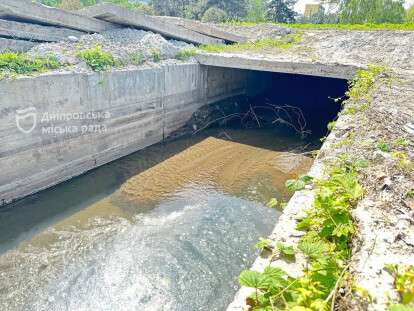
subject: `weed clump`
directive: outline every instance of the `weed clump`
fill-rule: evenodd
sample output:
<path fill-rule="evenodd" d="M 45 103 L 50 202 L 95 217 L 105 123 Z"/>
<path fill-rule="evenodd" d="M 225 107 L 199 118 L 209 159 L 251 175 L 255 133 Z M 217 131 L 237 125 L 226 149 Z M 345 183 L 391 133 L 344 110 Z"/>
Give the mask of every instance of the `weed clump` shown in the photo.
<path fill-rule="evenodd" d="M 75 56 L 86 62 L 91 69 L 95 71 L 104 71 L 116 66 L 117 64 L 112 54 L 103 50 L 101 46 L 97 45 L 97 46 L 82 51 L 78 51 Z"/>
<path fill-rule="evenodd" d="M 196 54 L 196 49 L 192 48 L 193 49 L 184 49 L 179 51 L 175 56 L 176 59 L 183 61 L 187 60 L 195 56 Z"/>
<path fill-rule="evenodd" d="M 279 38 L 269 38 L 261 39 L 254 41 L 238 43 L 233 45 L 217 44 L 205 45 L 201 47 L 201 51 L 212 52 L 227 52 L 250 51 L 258 51 L 266 49 L 288 49 L 297 44 L 301 42 L 302 38 L 301 33 L 295 33 L 286 35 Z"/>
<path fill-rule="evenodd" d="M 56 69 L 62 66 L 56 57 L 52 56 L 38 57 L 31 57 L 25 53 L 8 52 L 0 53 L 0 78 L 11 77 L 21 74 L 25 74 L 38 73 L 43 72 L 49 70 Z"/>
<path fill-rule="evenodd" d="M 142 65 L 145 61 L 145 55 L 141 52 L 137 52 L 129 55 L 130 62 L 134 65 L 138 65 L 136 66 Z"/>
<path fill-rule="evenodd" d="M 152 49 L 151 52 L 151 58 L 154 63 L 157 63 L 161 61 L 162 57 L 161 58 L 161 53 L 159 49 Z"/>
<path fill-rule="evenodd" d="M 368 69 L 362 69 L 357 71 L 355 78 L 350 83 L 351 88 L 346 94 L 349 98 L 354 99 L 365 99 L 369 95 L 369 91 L 373 86 L 375 82 L 379 76 L 385 74 L 388 70 L 386 66 L 382 65 L 368 65 Z"/>

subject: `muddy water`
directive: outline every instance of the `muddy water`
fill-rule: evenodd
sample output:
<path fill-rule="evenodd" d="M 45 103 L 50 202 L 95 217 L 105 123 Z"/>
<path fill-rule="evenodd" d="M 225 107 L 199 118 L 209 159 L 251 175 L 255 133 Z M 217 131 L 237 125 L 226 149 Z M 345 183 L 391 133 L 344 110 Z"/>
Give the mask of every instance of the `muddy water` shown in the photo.
<path fill-rule="evenodd" d="M 269 234 L 277 221 L 279 213 L 264 206 L 270 198 L 289 199 L 283 187 L 285 180 L 303 173 L 309 168 L 311 160 L 286 151 L 299 150 L 303 142 L 272 130 L 211 130 L 199 136 L 157 145 L 105 166 L 83 176 L 31 197 L 0 211 L 0 310 L 223 310 L 231 300 L 237 288 L 237 277 L 240 271 L 250 265 L 257 254 L 253 247 L 258 238 Z"/>

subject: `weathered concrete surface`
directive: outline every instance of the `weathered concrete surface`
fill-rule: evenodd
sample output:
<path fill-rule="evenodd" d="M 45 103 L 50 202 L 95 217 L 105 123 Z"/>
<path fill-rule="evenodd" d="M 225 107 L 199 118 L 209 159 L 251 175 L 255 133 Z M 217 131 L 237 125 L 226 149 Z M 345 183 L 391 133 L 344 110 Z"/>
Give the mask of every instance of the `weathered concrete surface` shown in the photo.
<path fill-rule="evenodd" d="M 243 42 L 247 41 L 247 37 L 235 34 L 231 32 L 225 31 L 215 26 L 210 24 L 202 23 L 198 21 L 181 18 L 168 16 L 153 16 L 153 18 L 163 21 L 165 21 L 190 30 L 216 38 L 218 38 L 230 42 Z"/>
<path fill-rule="evenodd" d="M 82 74 L 73 73 L 46 75 L 30 78 L 21 78 L 14 80 L 4 80 L 0 82 L 0 166 L 2 170 L 0 177 L 0 202 L 3 204 L 49 187 L 111 161 L 158 142 L 186 123 L 193 113 L 203 105 L 228 96 L 245 93 L 248 74 L 237 70 L 209 69 L 199 66 L 196 62 L 177 65 L 167 65 L 156 68 L 117 71 L 104 73 Z M 218 88 L 208 85 L 207 81 L 214 81 L 223 87 Z"/>
<path fill-rule="evenodd" d="M 204 35 L 166 21 L 151 17 L 140 12 L 126 9 L 112 4 L 101 4 L 89 7 L 88 7 L 78 11 L 86 16 L 87 16 L 123 25 L 136 27 L 156 32 L 164 36 L 188 42 L 199 44 L 203 44 L 222 43 L 222 40 Z"/>
<path fill-rule="evenodd" d="M 36 45 L 36 44 L 37 43 L 28 41 L 20 40 L 8 39 L 4 38 L 0 38 L 0 52 L 8 51 L 19 52 L 23 52 L 27 51 Z"/>
<path fill-rule="evenodd" d="M 20 39 L 29 40 L 41 41 L 48 42 L 54 42 L 64 40 L 71 36 L 79 37 L 85 33 L 78 31 L 70 29 L 54 27 L 55 26 L 44 26 L 33 24 L 4 20 L 0 20 L 0 36 Z"/>
<path fill-rule="evenodd" d="M 331 64 L 307 62 L 295 61 L 297 62 L 292 62 L 269 58 L 254 56 L 256 55 L 242 55 L 226 53 L 201 53 L 196 55 L 196 58 L 199 63 L 203 65 L 228 68 L 233 68 L 272 72 L 298 74 L 345 79 L 351 79 L 355 74 L 358 67 L 344 64 Z"/>
<path fill-rule="evenodd" d="M 100 32 L 116 28 L 118 27 L 110 23 L 60 9 L 49 7 L 27 0 L 2 0 L 0 3 L 0 18 L 21 21 L 33 22 L 48 25 L 55 25 L 93 33 L 94 32 Z"/>

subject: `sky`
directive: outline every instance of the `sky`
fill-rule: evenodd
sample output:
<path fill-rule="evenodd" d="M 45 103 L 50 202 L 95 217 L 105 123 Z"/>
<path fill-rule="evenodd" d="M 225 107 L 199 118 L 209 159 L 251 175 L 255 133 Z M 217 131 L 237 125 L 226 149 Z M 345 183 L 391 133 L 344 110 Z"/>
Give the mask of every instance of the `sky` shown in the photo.
<path fill-rule="evenodd" d="M 295 11 L 302 14 L 304 13 L 305 5 L 308 4 L 315 3 L 319 3 L 319 1 L 315 0 L 298 0 L 298 1 L 295 6 Z M 405 0 L 405 7 L 407 8 L 412 4 L 414 4 L 414 0 Z"/>

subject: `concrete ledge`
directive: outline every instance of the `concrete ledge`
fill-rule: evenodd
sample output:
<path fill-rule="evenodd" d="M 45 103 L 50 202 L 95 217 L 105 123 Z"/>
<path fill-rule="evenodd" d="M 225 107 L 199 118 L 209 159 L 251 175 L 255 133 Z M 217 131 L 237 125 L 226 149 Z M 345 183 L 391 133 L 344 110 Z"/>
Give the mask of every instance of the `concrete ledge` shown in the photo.
<path fill-rule="evenodd" d="M 0 36 L 23 39 L 28 40 L 32 40 L 48 42 L 55 42 L 63 40 L 70 36 L 78 37 L 85 33 L 76 30 L 61 28 L 50 26 L 44 26 L 33 24 L 4 20 L 0 20 Z"/>
<path fill-rule="evenodd" d="M 222 53 L 218 54 L 212 53 L 200 53 L 195 56 L 198 62 L 203 65 L 229 68 L 233 68 L 262 71 L 284 73 L 298 74 L 316 76 L 332 78 L 349 79 L 353 78 L 358 67 L 350 65 L 338 64 L 329 64 L 305 62 L 293 62 L 269 59 L 261 57 L 257 57 L 249 55 Z"/>
<path fill-rule="evenodd" d="M 210 37 L 184 28 L 176 25 L 144 14 L 137 11 L 130 10 L 111 4 L 101 4 L 89 7 L 88 7 L 79 11 L 81 14 L 110 22 L 132 27 L 136 27 L 155 32 L 167 37 L 197 44 L 204 44 L 223 43 L 222 40 Z"/>
<path fill-rule="evenodd" d="M 50 7 L 35 3 L 29 0 L 1 0 L 0 5 L 0 18 L 38 23 L 46 25 L 55 25 L 78 30 L 94 33 L 116 28 L 118 27 L 110 23 L 71 12 Z"/>
<path fill-rule="evenodd" d="M 0 38 L 0 52 L 10 51 L 15 52 L 25 52 L 27 51 L 36 45 L 36 43 L 34 42 L 19 40 Z"/>
<path fill-rule="evenodd" d="M 164 16 L 154 16 L 153 18 L 157 19 L 161 21 L 165 21 L 190 30 L 216 38 L 218 38 L 230 42 L 243 42 L 247 41 L 247 37 L 242 36 L 231 33 L 220 29 L 209 24 L 203 23 L 197 21 L 180 18 L 176 17 Z"/>

